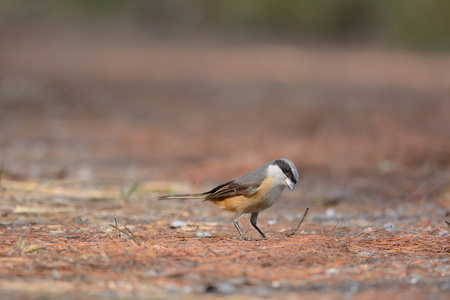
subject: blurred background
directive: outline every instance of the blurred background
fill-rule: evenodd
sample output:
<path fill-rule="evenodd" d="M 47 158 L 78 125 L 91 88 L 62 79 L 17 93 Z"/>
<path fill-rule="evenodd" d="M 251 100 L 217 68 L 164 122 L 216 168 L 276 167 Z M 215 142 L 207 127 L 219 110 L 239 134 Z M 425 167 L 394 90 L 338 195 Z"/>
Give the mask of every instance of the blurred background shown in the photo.
<path fill-rule="evenodd" d="M 156 0 L 0 0 L 0 235 L 0 288 L 2 299 L 51 298 L 82 299 L 130 298 L 199 299 L 237 294 L 257 296 L 297 299 L 300 293 L 309 299 L 336 298 L 385 299 L 444 298 L 450 289 L 448 231 L 450 213 L 450 1 L 332 0 L 287 1 L 283 0 Z M 219 211 L 211 202 L 153 201 L 158 194 L 200 192 L 245 174 L 271 160 L 283 157 L 293 160 L 301 175 L 294 191 L 285 191 L 275 206 L 259 215 L 258 224 L 269 238 L 261 241 L 246 215 L 240 219 L 241 229 L 256 242 L 236 241 L 237 233 L 231 221 L 232 213 Z M 138 245 L 111 228 L 113 223 L 138 237 L 143 246 Z M 303 224 L 299 227 L 306 207 L 311 208 Z"/>
<path fill-rule="evenodd" d="M 274 158 L 285 157 L 294 161 L 303 176 L 335 177 L 384 176 L 447 178 L 450 165 L 450 34 L 450 1 L 366 1 L 356 0 L 334 1 L 183 1 L 47 0 L 35 1 L 3 0 L 0 4 L 0 159 L 5 177 L 18 180 L 76 178 L 84 180 L 103 178 L 119 178 L 129 180 L 208 180 L 218 182 L 240 176 Z"/>

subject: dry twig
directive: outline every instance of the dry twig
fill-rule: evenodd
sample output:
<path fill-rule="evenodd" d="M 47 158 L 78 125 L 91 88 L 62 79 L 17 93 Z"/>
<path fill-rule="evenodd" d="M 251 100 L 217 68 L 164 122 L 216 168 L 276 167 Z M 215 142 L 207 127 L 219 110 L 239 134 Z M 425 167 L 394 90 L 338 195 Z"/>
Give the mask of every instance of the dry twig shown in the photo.
<path fill-rule="evenodd" d="M 299 228 L 303 222 L 309 210 L 309 207 L 307 207 L 304 213 L 302 218 L 296 227 L 294 227 L 291 231 L 287 233 L 287 237 L 288 237 L 292 236 L 296 234 Z"/>
<path fill-rule="evenodd" d="M 337 221 L 337 222 L 334 226 L 325 236 L 326 237 L 328 237 L 335 229 L 339 223 L 339 221 Z"/>

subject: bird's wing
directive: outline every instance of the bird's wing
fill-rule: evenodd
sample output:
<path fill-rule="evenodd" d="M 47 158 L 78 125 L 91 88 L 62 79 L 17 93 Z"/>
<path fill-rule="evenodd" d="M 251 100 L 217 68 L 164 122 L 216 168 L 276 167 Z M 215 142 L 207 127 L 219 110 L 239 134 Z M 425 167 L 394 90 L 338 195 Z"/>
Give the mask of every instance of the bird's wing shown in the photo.
<path fill-rule="evenodd" d="M 255 193 L 259 188 L 260 184 L 245 182 L 239 183 L 235 180 L 228 182 L 218 186 L 211 190 L 203 194 L 205 196 L 205 200 L 217 199 L 218 200 L 240 195 L 250 195 Z"/>

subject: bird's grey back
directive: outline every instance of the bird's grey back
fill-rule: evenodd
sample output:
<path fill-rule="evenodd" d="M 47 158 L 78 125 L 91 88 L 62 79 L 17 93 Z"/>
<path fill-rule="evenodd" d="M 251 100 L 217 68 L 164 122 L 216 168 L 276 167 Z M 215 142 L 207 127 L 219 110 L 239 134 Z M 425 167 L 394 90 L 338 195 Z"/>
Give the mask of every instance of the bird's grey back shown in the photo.
<path fill-rule="evenodd" d="M 235 180 L 235 183 L 246 186 L 259 186 L 263 180 L 267 177 L 267 169 L 268 165 L 272 164 L 274 162 L 272 161 L 268 163 L 267 163 L 259 168 Z"/>

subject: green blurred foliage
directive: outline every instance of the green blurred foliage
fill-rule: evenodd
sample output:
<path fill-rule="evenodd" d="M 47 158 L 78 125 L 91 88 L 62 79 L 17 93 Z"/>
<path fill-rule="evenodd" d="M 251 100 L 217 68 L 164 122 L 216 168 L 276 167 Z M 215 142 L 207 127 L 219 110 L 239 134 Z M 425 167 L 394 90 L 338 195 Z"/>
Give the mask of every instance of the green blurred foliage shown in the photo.
<path fill-rule="evenodd" d="M 24 0 L 1 0 L 0 5 L 0 17 L 4 19 L 54 19 L 85 19 L 110 18 L 111 22 L 120 18 L 146 26 L 158 26 L 172 30 L 195 30 L 201 28 L 212 28 L 247 34 L 255 33 L 303 39 L 307 38 L 316 40 L 380 42 L 425 49 L 450 49 L 450 17 L 450 1 L 446 0 L 411 1 L 389 0 L 309 0 L 302 1 L 284 0 L 229 0 L 225 1 L 199 0 L 188 1 L 184 0 L 67 0 L 63 1 L 51 0 L 28 1 Z"/>

